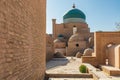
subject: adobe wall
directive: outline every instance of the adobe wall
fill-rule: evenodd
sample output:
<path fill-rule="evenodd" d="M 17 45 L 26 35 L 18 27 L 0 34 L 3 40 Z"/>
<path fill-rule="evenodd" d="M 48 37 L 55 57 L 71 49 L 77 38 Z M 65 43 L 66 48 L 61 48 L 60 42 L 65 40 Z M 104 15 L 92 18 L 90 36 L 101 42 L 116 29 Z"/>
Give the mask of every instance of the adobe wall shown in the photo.
<path fill-rule="evenodd" d="M 52 59 L 53 57 L 54 51 L 54 47 L 53 38 L 47 34 L 46 35 L 46 61 L 48 61 Z"/>
<path fill-rule="evenodd" d="M 94 36 L 94 40 L 95 44 L 94 42 L 95 46 L 94 45 L 95 49 L 95 55 L 98 61 L 99 62 L 97 63 L 102 65 L 103 63 L 103 65 L 107 63 L 105 63 L 106 61 L 106 53 L 107 45 L 113 43 L 117 45 L 118 44 L 120 44 L 120 32 L 96 32 Z"/>
<path fill-rule="evenodd" d="M 80 51 L 85 49 L 87 46 L 86 45 L 86 41 L 81 41 L 77 42 L 69 42 L 68 44 L 67 51 L 66 55 L 69 56 L 75 56 L 78 51 L 80 52 Z M 80 44 L 79 45 L 77 48 L 76 44 Z"/>
<path fill-rule="evenodd" d="M 66 43 L 64 42 L 57 42 L 59 43 L 54 43 L 54 47 L 55 49 L 58 48 L 65 48 L 66 47 Z"/>
<path fill-rule="evenodd" d="M 64 55 L 66 55 L 66 48 L 56 48 L 55 51 L 55 53 L 58 52 Z"/>
<path fill-rule="evenodd" d="M 108 64 L 118 68 L 120 68 L 120 45 L 115 45 L 108 48 Z"/>
<path fill-rule="evenodd" d="M 81 61 L 82 59 L 82 63 L 88 63 L 94 66 L 98 66 L 98 63 L 96 57 L 92 56 L 82 56 Z"/>
<path fill-rule="evenodd" d="M 120 45 L 118 45 L 115 49 L 115 67 L 119 68 L 120 70 Z"/>
<path fill-rule="evenodd" d="M 82 62 L 85 63 L 91 63 L 93 65 L 97 65 L 95 66 L 100 65 L 105 65 L 106 63 L 106 59 L 108 56 L 106 49 L 107 51 L 107 45 L 111 44 L 115 44 L 116 45 L 120 44 L 120 32 L 95 32 L 94 35 L 94 56 L 88 57 L 83 56 L 82 58 Z M 118 48 L 116 53 L 120 54 L 118 53 L 119 51 L 119 49 Z M 97 63 L 94 63 L 95 60 Z M 116 58 L 115 60 L 117 60 Z"/>
<path fill-rule="evenodd" d="M 118 45 L 115 45 L 108 47 L 107 51 L 108 50 L 107 52 L 108 54 L 108 64 L 114 66 L 115 66 L 115 47 Z"/>
<path fill-rule="evenodd" d="M 53 30 L 54 38 L 58 38 L 56 37 L 60 34 L 62 34 L 66 37 L 65 38 L 69 39 L 70 36 L 73 35 L 73 27 L 76 26 L 77 28 L 77 32 L 79 32 L 79 33 L 88 37 L 89 34 L 90 36 L 90 29 L 89 29 L 87 24 L 83 23 L 68 23 L 56 24 L 55 20 L 54 22 L 53 20 Z"/>
<path fill-rule="evenodd" d="M 46 0 L 0 0 L 0 80 L 43 80 L 45 69 L 45 39 L 46 15 Z"/>

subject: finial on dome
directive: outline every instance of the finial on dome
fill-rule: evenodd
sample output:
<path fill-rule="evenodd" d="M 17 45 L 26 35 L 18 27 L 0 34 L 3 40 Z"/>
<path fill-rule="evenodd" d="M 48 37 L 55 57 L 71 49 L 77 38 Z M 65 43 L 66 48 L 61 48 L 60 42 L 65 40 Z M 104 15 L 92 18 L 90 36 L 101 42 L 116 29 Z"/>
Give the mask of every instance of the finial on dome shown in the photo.
<path fill-rule="evenodd" d="M 75 4 L 73 4 L 73 8 L 75 8 Z"/>

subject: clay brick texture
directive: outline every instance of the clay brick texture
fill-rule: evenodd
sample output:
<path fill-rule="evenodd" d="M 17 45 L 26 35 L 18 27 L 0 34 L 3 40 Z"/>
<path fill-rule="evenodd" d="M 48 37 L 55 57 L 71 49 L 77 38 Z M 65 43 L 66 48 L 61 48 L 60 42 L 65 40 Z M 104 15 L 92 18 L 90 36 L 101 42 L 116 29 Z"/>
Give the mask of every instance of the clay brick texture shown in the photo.
<path fill-rule="evenodd" d="M 46 34 L 46 61 L 48 61 L 52 59 L 54 54 L 54 48 L 53 39 L 50 35 Z"/>
<path fill-rule="evenodd" d="M 45 51 L 46 43 L 45 45 L 46 39 L 45 40 L 46 35 L 45 33 L 46 19 L 46 1 L 44 0 L 0 0 L 0 80 L 43 80 L 45 69 Z"/>

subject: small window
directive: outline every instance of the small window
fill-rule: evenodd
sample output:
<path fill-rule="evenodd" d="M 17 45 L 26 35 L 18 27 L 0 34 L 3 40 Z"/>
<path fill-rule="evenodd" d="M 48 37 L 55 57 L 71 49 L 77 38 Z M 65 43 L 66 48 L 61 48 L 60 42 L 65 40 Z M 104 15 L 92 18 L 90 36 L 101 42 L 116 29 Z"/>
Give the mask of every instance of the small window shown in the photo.
<path fill-rule="evenodd" d="M 76 44 L 76 47 L 79 47 L 79 44 Z"/>

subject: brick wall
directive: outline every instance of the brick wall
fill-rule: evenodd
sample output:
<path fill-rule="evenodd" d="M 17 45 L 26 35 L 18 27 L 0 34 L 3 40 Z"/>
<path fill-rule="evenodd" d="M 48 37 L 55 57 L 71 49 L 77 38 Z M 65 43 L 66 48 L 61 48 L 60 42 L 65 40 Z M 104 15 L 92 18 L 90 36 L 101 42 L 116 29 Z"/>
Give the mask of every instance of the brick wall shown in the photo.
<path fill-rule="evenodd" d="M 98 66 L 97 63 L 98 65 L 96 57 L 90 56 L 82 56 L 82 63 L 88 63 L 94 66 Z"/>
<path fill-rule="evenodd" d="M 43 80 L 45 69 L 45 27 L 46 23 L 45 22 L 45 12 L 46 10 L 45 3 L 46 5 L 45 0 L 0 0 L 0 80 Z"/>
<path fill-rule="evenodd" d="M 62 24 L 64 23 L 58 24 L 54 22 L 52 23 L 54 23 L 53 26 L 55 28 L 54 31 L 55 29 L 54 33 L 55 35 L 54 36 L 55 40 L 58 36 L 60 34 L 64 35 L 65 38 L 67 38 L 67 41 L 71 36 L 72 34 L 73 36 L 73 26 L 76 26 L 77 28 L 77 32 L 78 32 L 85 37 L 91 36 L 90 35 L 90 29 L 89 29 L 87 24 L 83 23 L 70 23 Z"/>
<path fill-rule="evenodd" d="M 120 45 L 113 45 L 109 47 L 108 48 L 108 64 L 117 68 L 120 68 Z"/>
<path fill-rule="evenodd" d="M 54 54 L 54 48 L 53 39 L 50 35 L 46 34 L 46 61 L 48 61 L 52 59 Z"/>
<path fill-rule="evenodd" d="M 120 44 L 120 32 L 95 32 L 94 37 L 94 44 L 95 46 L 94 47 L 95 51 L 94 49 L 95 53 L 94 51 L 96 57 L 98 61 L 98 64 L 105 65 L 106 63 L 106 57 L 107 55 L 106 50 L 108 45 L 111 44 Z"/>

